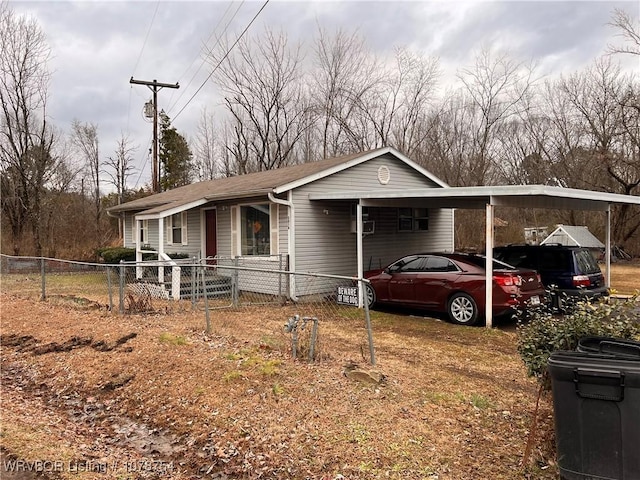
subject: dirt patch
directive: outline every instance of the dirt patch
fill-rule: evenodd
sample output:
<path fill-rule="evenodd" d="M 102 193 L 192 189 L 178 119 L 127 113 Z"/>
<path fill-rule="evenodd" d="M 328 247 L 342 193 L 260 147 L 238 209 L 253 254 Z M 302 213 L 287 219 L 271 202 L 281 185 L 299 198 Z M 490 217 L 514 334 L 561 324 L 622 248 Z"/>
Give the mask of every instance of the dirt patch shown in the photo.
<path fill-rule="evenodd" d="M 543 401 L 531 465 L 521 466 L 537 394 L 537 384 L 527 376 L 515 349 L 515 334 L 493 330 L 459 327 L 436 320 L 373 312 L 372 319 L 378 364 L 373 368 L 366 362 L 366 331 L 360 319 L 320 318 L 318 334 L 319 361 L 311 363 L 291 358 L 291 337 L 283 331 L 283 324 L 292 313 L 282 308 L 260 307 L 212 312 L 212 332 L 204 334 L 204 312 L 187 311 L 166 315 L 117 315 L 22 299 L 2 294 L 2 444 L 20 459 L 92 460 L 110 467 L 128 460 L 141 467 L 133 478 L 261 478 L 360 479 L 383 478 L 456 480 L 532 478 L 547 479 L 558 478 L 553 462 L 551 399 Z M 345 375 L 345 365 L 353 365 L 385 381 L 363 382 Z M 84 478 L 114 478 L 127 472 L 120 470 L 107 477 L 87 474 Z M 157 461 L 163 475 L 141 460 Z M 61 478 L 83 478 L 65 470 Z M 36 349 L 45 347 L 47 354 L 33 354 Z"/>
<path fill-rule="evenodd" d="M 22 352 L 30 351 L 35 355 L 42 355 L 57 352 L 68 352 L 76 348 L 89 347 L 102 352 L 109 352 L 119 347 L 124 344 L 129 340 L 136 337 L 137 333 L 130 333 L 118 339 L 112 344 L 102 340 L 95 341 L 90 337 L 73 337 L 62 343 L 51 342 L 43 345 L 34 337 L 30 335 L 8 334 L 0 335 L 0 344 L 7 347 L 15 347 L 17 351 Z M 132 351 L 131 347 L 123 350 L 127 352 Z"/>

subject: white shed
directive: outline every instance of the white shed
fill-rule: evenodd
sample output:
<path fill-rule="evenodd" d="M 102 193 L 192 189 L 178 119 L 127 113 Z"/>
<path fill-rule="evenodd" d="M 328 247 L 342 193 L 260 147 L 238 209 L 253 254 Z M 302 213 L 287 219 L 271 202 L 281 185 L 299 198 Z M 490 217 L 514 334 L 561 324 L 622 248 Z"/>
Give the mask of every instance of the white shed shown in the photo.
<path fill-rule="evenodd" d="M 559 225 L 556 229 L 541 242 L 541 244 L 557 244 L 569 246 L 578 246 L 593 249 L 604 249 L 605 245 L 596 237 L 592 234 L 586 226 L 579 226 Z"/>

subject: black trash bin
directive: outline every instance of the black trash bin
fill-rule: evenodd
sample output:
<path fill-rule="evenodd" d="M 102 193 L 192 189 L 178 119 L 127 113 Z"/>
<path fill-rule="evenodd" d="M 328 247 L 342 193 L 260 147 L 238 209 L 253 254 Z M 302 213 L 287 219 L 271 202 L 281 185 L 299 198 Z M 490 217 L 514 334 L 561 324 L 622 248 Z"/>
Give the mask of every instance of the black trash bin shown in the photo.
<path fill-rule="evenodd" d="M 640 361 L 619 355 L 566 351 L 558 351 L 551 354 L 548 365 L 552 385 L 558 466 L 562 477 L 567 480 L 640 480 Z M 587 341 L 583 348 L 592 345 Z"/>

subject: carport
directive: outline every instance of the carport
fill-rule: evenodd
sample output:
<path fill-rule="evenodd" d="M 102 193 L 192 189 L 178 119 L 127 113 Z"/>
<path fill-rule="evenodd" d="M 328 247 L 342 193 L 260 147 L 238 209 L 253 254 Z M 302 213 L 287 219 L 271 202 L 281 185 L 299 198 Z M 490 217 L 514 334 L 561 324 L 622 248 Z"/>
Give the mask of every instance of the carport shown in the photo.
<path fill-rule="evenodd" d="M 339 192 L 315 193 L 310 195 L 310 200 L 349 200 L 357 202 L 356 219 L 357 232 L 358 276 L 363 277 L 362 207 L 386 207 L 410 203 L 431 208 L 482 209 L 486 211 L 485 239 L 487 263 L 486 278 L 487 286 L 491 286 L 493 274 L 492 266 L 494 241 L 494 209 L 499 206 L 504 207 L 548 209 L 594 211 L 606 212 L 606 232 L 605 247 L 606 269 L 606 285 L 610 287 L 611 229 L 611 205 L 617 204 L 640 205 L 640 196 L 626 195 L 541 185 L 511 185 L 503 186 L 451 187 L 433 189 L 405 190 L 391 190 L 383 192 Z M 492 312 L 493 288 L 486 288 L 486 327 L 491 328 L 493 323 Z M 361 292 L 360 305 L 363 302 Z"/>

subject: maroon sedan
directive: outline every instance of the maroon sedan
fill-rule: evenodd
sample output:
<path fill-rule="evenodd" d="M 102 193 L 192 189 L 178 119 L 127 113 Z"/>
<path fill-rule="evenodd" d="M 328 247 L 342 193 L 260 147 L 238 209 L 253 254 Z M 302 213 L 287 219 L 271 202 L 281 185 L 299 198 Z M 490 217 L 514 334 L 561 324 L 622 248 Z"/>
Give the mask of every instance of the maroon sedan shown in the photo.
<path fill-rule="evenodd" d="M 484 256 L 457 253 L 439 253 L 437 254 L 417 254 L 403 257 L 382 270 L 366 272 L 365 276 L 370 282 L 366 290 L 366 300 L 370 306 L 381 303 L 415 307 L 437 312 L 446 313 L 452 322 L 464 325 L 472 325 L 477 323 L 485 309 L 485 272 L 486 260 Z M 499 316 L 512 313 L 516 310 L 538 306 L 547 302 L 545 291 L 539 275 L 534 270 L 515 268 L 507 264 L 494 260 L 493 265 L 493 316 Z"/>

